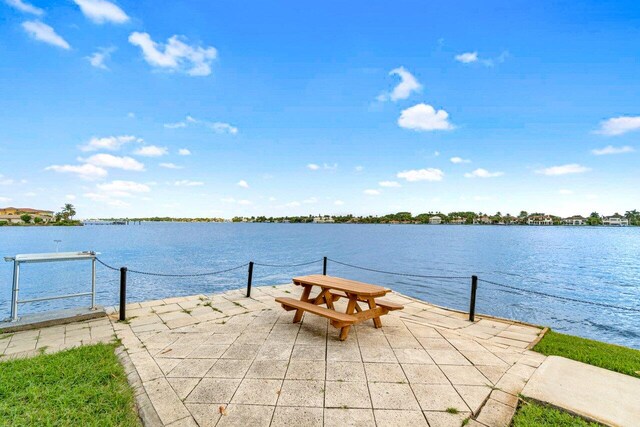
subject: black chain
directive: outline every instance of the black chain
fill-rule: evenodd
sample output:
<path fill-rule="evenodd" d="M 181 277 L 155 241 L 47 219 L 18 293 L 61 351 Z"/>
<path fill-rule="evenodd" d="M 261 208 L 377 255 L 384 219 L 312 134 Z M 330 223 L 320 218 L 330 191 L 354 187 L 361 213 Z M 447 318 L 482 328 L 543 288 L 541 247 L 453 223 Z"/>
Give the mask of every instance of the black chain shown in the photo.
<path fill-rule="evenodd" d="M 295 264 L 270 264 L 264 263 L 254 262 L 254 265 L 259 266 L 272 267 L 277 268 L 296 267 L 310 265 L 322 262 L 322 258 L 317 260 Z"/>
<path fill-rule="evenodd" d="M 426 278 L 437 279 L 470 279 L 470 276 L 444 276 L 426 275 L 422 275 L 403 273 L 393 272 L 380 270 L 358 266 L 342 262 L 328 258 L 329 261 L 345 266 L 357 269 L 374 272 L 392 275 L 402 276 L 409 277 Z"/>
<path fill-rule="evenodd" d="M 236 270 L 246 267 L 250 264 L 246 263 L 241 265 L 227 269 L 211 272 L 202 273 L 182 274 L 169 274 L 149 272 L 140 271 L 131 269 L 127 269 L 128 272 L 137 274 L 154 276 L 169 277 L 199 277 L 219 274 Z M 97 258 L 95 259 L 106 267 L 110 269 L 117 271 L 121 269 L 110 266 Z"/>
<path fill-rule="evenodd" d="M 583 300 L 567 297 L 560 296 L 532 290 L 520 288 L 508 285 L 501 284 L 483 279 L 478 279 L 479 281 L 500 287 L 506 288 L 514 290 L 533 294 L 567 301 L 580 303 L 590 305 L 623 310 L 635 312 L 640 312 L 640 309 L 629 307 L 618 306 L 610 304 Z"/>

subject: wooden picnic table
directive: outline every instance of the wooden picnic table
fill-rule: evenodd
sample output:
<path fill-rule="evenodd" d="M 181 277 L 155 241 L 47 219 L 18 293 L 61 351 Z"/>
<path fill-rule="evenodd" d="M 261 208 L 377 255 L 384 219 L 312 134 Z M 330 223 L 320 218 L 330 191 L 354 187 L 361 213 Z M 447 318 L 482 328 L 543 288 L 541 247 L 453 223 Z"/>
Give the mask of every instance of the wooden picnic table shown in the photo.
<path fill-rule="evenodd" d="M 292 322 L 296 323 L 301 321 L 304 312 L 308 312 L 328 318 L 333 326 L 341 329 L 340 334 L 340 340 L 345 340 L 348 335 L 351 325 L 372 319 L 375 327 L 379 329 L 382 325 L 380 317 L 393 310 L 403 309 L 401 305 L 380 299 L 392 290 L 379 286 L 342 278 L 324 275 L 309 275 L 293 278 L 293 284 L 304 287 L 300 300 L 284 297 L 279 297 L 275 300 L 280 303 L 285 310 L 297 310 Z M 341 298 L 347 298 L 348 302 L 345 313 L 336 310 L 333 303 Z M 320 288 L 318 293 L 315 297 L 311 297 L 311 292 L 314 287 Z M 368 309 L 363 309 L 358 303 L 367 303 Z"/>

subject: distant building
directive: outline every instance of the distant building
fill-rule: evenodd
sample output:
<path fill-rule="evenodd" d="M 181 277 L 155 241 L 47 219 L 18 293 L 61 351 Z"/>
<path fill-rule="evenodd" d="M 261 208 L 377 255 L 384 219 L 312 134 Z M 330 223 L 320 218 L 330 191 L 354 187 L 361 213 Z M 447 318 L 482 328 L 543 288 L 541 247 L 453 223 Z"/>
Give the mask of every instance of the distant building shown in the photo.
<path fill-rule="evenodd" d="M 473 224 L 491 224 L 491 218 L 485 215 L 482 216 L 474 217 Z"/>
<path fill-rule="evenodd" d="M 442 218 L 439 216 L 433 216 L 429 218 L 429 224 L 441 224 L 442 222 Z"/>
<path fill-rule="evenodd" d="M 565 225 L 586 225 L 588 219 L 579 215 L 575 215 L 570 217 L 565 218 L 562 220 Z"/>
<path fill-rule="evenodd" d="M 43 222 L 50 222 L 54 217 L 54 212 L 52 211 L 28 208 L 21 208 L 7 207 L 5 208 L 0 208 L 0 221 L 6 221 L 12 223 L 23 223 L 21 216 L 26 214 L 30 215 L 34 219 L 37 217 L 43 220 Z"/>
<path fill-rule="evenodd" d="M 318 216 L 313 218 L 313 222 L 316 223 L 333 223 L 336 221 L 330 216 Z"/>
<path fill-rule="evenodd" d="M 629 220 L 623 216 L 618 214 L 615 214 L 615 215 L 607 217 L 603 217 L 603 225 L 610 226 L 628 226 L 629 224 Z"/>
<path fill-rule="evenodd" d="M 553 219 L 548 215 L 530 215 L 527 219 L 527 224 L 530 225 L 553 225 Z"/>
<path fill-rule="evenodd" d="M 459 225 L 464 224 L 466 223 L 466 219 L 458 216 L 456 217 L 451 218 L 450 223 L 451 224 Z"/>

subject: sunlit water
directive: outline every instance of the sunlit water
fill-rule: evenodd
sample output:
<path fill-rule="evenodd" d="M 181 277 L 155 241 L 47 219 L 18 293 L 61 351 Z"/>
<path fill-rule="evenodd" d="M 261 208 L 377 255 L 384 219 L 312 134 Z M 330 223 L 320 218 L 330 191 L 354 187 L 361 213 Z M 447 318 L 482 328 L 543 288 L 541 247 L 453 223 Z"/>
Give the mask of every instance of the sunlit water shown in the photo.
<path fill-rule="evenodd" d="M 60 251 L 94 250 L 101 253 L 100 258 L 110 265 L 145 271 L 168 273 L 198 273 L 220 270 L 253 261 L 272 264 L 298 263 L 327 257 L 343 262 L 378 269 L 424 275 L 465 276 L 477 274 L 480 278 L 512 286 L 580 299 L 640 309 L 640 228 L 481 226 L 455 226 L 292 224 L 226 224 L 150 223 L 141 225 L 66 227 L 0 227 L 0 255 L 7 256 L 22 253 L 55 252 L 57 239 Z M 476 311 L 552 327 L 559 331 L 640 348 L 640 313 L 569 302 L 519 292 L 480 282 Z M 468 310 L 470 279 L 445 280 L 395 276 L 353 269 L 329 262 L 329 274 L 380 284 L 439 305 Z M 206 293 L 246 286 L 247 270 L 243 268 L 223 275 L 192 278 L 166 278 L 129 273 L 128 293 L 130 302 L 173 296 Z M 90 266 L 88 262 L 22 265 L 21 297 L 25 299 L 53 294 L 83 292 L 90 288 Z M 254 267 L 254 286 L 287 283 L 293 276 L 321 272 L 322 265 L 320 261 L 314 265 L 291 268 Z M 98 265 L 98 303 L 109 306 L 118 303 L 118 273 Z M 2 262 L 0 266 L 0 318 L 8 317 L 12 274 L 11 264 Z M 21 305 L 20 313 L 87 304 L 86 298 Z"/>

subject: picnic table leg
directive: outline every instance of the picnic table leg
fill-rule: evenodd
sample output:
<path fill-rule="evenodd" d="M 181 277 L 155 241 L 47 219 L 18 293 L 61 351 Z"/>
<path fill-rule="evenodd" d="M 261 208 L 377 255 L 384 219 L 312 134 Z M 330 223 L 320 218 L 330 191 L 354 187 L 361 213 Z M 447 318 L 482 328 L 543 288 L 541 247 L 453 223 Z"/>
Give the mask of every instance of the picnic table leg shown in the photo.
<path fill-rule="evenodd" d="M 311 290 L 312 285 L 304 285 L 304 288 L 300 301 L 308 302 Z M 300 309 L 299 308 L 296 312 L 295 317 L 294 315 L 293 323 L 297 323 L 300 322 L 304 313 L 304 310 Z"/>
<path fill-rule="evenodd" d="M 381 320 L 380 317 L 376 317 L 372 319 L 374 323 L 375 328 L 381 328 L 382 326 Z M 368 304 L 370 309 L 374 309 L 376 308 L 376 304 L 374 298 L 368 298 Z"/>
<path fill-rule="evenodd" d="M 349 302 L 347 306 L 346 313 L 347 314 L 353 314 L 355 310 L 355 306 L 357 305 L 357 296 L 355 296 L 349 295 Z M 341 328 L 339 339 L 342 341 L 346 340 L 347 337 L 351 326 L 352 325 L 348 325 Z"/>

